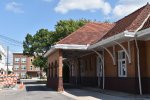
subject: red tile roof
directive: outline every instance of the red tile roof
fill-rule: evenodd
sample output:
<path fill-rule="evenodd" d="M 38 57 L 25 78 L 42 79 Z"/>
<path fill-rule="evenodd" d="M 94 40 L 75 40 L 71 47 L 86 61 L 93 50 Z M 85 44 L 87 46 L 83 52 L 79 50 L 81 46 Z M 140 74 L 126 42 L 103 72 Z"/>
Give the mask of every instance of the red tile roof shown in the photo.
<path fill-rule="evenodd" d="M 103 38 L 104 39 L 117 34 L 125 31 L 126 30 L 131 31 L 131 32 L 135 31 L 139 28 L 150 13 L 150 5 L 148 4 L 146 5 L 132 13 L 116 22 L 115 23 L 114 27 L 109 31 L 108 32 Z"/>
<path fill-rule="evenodd" d="M 74 44 L 83 45 L 92 44 L 96 42 L 105 35 L 108 31 L 109 30 L 114 26 L 114 24 L 106 23 L 95 23 L 91 22 L 84 25 L 84 26 L 80 28 L 76 31 L 72 33 L 63 39 L 56 43 L 59 44 Z"/>
<path fill-rule="evenodd" d="M 145 23 L 141 29 L 142 30 L 150 27 L 150 16 L 147 21 Z"/>
<path fill-rule="evenodd" d="M 114 24 L 106 23 L 88 23 L 76 31 L 66 37 L 58 42 L 57 44 L 77 44 L 81 45 L 92 44 L 97 42 L 103 39 L 105 39 L 109 37 L 125 31 L 127 30 L 131 32 L 136 31 L 143 23 L 150 13 L 150 5 L 148 4 L 146 5 L 132 13 L 116 22 Z M 150 27 L 150 17 L 144 25 L 142 29 L 144 29 Z"/>

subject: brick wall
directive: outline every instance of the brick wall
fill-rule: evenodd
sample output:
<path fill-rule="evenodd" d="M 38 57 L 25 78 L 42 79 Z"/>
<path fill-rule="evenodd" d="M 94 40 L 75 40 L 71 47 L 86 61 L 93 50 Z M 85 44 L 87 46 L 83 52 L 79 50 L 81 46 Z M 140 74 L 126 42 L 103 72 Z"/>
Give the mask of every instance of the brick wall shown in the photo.
<path fill-rule="evenodd" d="M 34 57 L 30 57 L 26 56 L 21 53 L 13 53 L 13 71 L 14 73 L 18 73 L 21 79 L 21 73 L 27 73 L 28 71 L 40 71 L 40 69 L 35 67 L 32 63 L 32 62 L 34 59 Z M 14 67 L 16 65 L 18 65 L 19 66 L 19 70 L 15 70 Z M 26 62 L 24 63 L 23 64 L 21 58 L 26 58 Z M 26 69 L 24 70 L 21 69 L 21 66 L 24 65 L 26 66 Z M 19 58 L 20 59 L 18 63 L 15 62 L 15 58 Z M 30 72 L 31 74 L 30 76 L 32 77 L 32 72 Z M 30 67 L 32 66 L 32 70 L 31 69 Z M 37 75 L 33 75 L 33 77 L 35 76 Z M 36 72 L 34 72 L 34 73 L 35 73 Z"/>
<path fill-rule="evenodd" d="M 62 65 L 63 67 L 62 60 L 62 51 L 60 50 L 58 50 L 52 53 L 52 54 L 48 56 L 48 61 L 49 71 L 48 69 L 49 73 L 48 79 L 47 83 L 47 86 L 52 88 L 58 91 L 63 91 L 63 86 L 62 71 Z"/>

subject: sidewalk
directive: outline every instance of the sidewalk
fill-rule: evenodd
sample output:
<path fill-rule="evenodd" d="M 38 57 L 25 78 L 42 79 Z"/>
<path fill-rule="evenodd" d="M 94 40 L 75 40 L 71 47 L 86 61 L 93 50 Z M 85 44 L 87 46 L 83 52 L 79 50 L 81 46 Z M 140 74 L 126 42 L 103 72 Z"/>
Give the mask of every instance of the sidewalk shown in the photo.
<path fill-rule="evenodd" d="M 121 92 L 114 91 L 108 90 L 103 90 L 98 88 L 84 87 L 80 88 L 82 87 L 78 88 L 66 89 L 65 90 L 62 94 L 77 100 L 150 100 L 150 95 L 138 95 L 132 94 Z"/>
<path fill-rule="evenodd" d="M 85 87 L 82 88 L 82 89 L 90 91 L 97 92 L 104 94 L 115 96 L 123 97 L 134 98 L 146 98 L 150 99 L 150 95 L 146 94 L 141 95 L 137 94 L 134 94 L 122 92 L 117 91 L 107 90 L 105 88 L 105 90 L 97 88 Z"/>

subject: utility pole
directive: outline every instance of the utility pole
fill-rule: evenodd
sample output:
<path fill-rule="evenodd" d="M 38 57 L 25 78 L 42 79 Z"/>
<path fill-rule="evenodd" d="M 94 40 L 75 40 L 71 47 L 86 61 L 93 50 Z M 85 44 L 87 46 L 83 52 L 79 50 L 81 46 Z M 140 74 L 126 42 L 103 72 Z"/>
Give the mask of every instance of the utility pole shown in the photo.
<path fill-rule="evenodd" d="M 8 78 L 8 69 L 9 57 L 8 59 L 9 55 L 9 46 L 7 46 L 7 74 L 6 72 Z"/>

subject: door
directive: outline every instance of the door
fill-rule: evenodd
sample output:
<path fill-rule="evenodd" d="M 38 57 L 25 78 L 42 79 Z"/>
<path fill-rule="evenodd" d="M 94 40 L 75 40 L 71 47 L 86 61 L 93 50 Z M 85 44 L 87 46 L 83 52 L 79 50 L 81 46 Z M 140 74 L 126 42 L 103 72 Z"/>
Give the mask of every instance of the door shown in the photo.
<path fill-rule="evenodd" d="M 101 87 L 102 83 L 101 85 L 102 81 L 102 74 L 103 62 L 98 56 L 97 59 L 97 71 L 98 83 L 98 87 Z"/>

